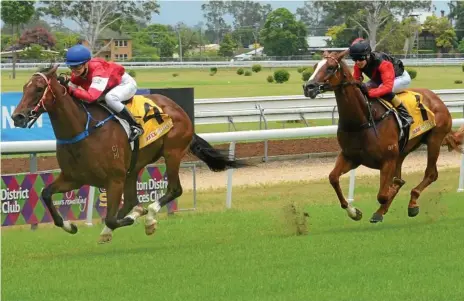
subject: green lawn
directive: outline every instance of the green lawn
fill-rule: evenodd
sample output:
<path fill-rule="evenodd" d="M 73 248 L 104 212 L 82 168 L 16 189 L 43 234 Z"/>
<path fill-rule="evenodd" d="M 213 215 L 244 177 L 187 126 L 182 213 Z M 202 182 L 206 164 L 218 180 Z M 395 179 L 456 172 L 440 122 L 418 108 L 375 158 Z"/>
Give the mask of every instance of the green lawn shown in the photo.
<path fill-rule="evenodd" d="M 314 182 L 291 182 L 268 186 L 233 188 L 233 210 L 224 210 L 225 193 L 224 189 L 197 192 L 199 211 L 190 213 L 178 213 L 171 217 L 161 216 L 158 232 L 152 237 L 145 237 L 142 223 L 116 231 L 113 242 L 107 245 L 95 244 L 102 226 L 80 226 L 78 235 L 72 236 L 59 229 L 42 225 L 35 232 L 28 229 L 2 229 L 2 300 L 40 301 L 59 300 L 85 301 L 90 300 L 232 300 L 277 300 L 379 300 L 461 301 L 464 294 L 464 239 L 464 210 L 463 195 L 456 192 L 459 169 L 440 171 L 440 178 L 421 195 L 421 214 L 413 219 L 405 215 L 410 191 L 422 178 L 422 173 L 405 175 L 406 184 L 399 193 L 383 223 L 372 225 L 367 221 L 377 207 L 378 177 L 357 178 L 354 204 L 365 213 L 362 221 L 354 222 L 340 209 L 335 195 L 327 180 Z M 308 236 L 293 236 L 294 226 L 285 219 L 282 208 L 290 202 L 296 202 L 310 214 Z M 191 206 L 191 191 L 180 199 L 180 205 Z M 343 190 L 347 192 L 347 176 L 342 179 Z"/>
<path fill-rule="evenodd" d="M 225 69 L 219 68 L 217 74 L 213 76 L 209 76 L 209 69 L 142 69 L 136 70 L 136 79 L 140 88 L 156 88 L 195 87 L 195 98 L 243 97 L 256 96 L 293 95 L 302 94 L 302 82 L 301 75 L 297 72 L 296 68 L 286 68 L 291 74 L 289 82 L 282 84 L 278 84 L 274 83 L 270 84 L 266 81 L 267 76 L 272 74 L 275 68 L 264 68 L 260 73 L 254 73 L 248 77 L 236 75 L 236 69 Z M 412 87 L 425 87 L 431 89 L 451 89 L 464 88 L 462 84 L 454 84 L 454 80 L 463 78 L 463 73 L 460 66 L 446 66 L 444 67 L 414 67 L 418 72 L 417 78 L 413 80 Z M 17 79 L 13 80 L 8 78 L 12 71 L 2 71 L 2 92 L 13 91 L 22 91 L 22 87 L 28 80 L 34 71 L 18 71 Z M 179 77 L 173 77 L 172 73 L 178 73 Z"/>

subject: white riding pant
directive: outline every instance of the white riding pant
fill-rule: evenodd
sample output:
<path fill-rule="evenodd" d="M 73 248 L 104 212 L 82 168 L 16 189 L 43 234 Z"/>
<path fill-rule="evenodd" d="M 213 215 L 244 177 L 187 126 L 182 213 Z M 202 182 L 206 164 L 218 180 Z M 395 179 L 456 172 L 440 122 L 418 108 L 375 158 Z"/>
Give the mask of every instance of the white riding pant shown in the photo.
<path fill-rule="evenodd" d="M 124 104 L 120 102 L 128 100 L 136 94 L 137 88 L 137 84 L 133 77 L 126 73 L 124 73 L 120 84 L 109 91 L 105 96 L 105 101 L 108 106 L 117 113 L 121 112 L 124 108 Z"/>
<path fill-rule="evenodd" d="M 409 88 L 409 86 L 411 82 L 411 78 L 409 74 L 405 69 L 403 73 L 403 74 L 395 78 L 392 92 L 395 93 L 399 93 Z M 377 87 L 377 84 L 371 80 L 367 82 L 367 85 L 374 88 Z M 379 87 L 383 85 L 381 83 L 381 85 Z"/>

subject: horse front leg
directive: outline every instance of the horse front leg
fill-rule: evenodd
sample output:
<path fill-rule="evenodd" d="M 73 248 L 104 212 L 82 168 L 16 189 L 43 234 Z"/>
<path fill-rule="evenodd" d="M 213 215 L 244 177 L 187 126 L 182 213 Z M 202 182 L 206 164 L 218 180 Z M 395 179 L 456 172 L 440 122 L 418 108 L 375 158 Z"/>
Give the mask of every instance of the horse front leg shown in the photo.
<path fill-rule="evenodd" d="M 106 188 L 107 194 L 107 213 L 105 219 L 105 226 L 100 234 L 99 243 L 106 243 L 112 241 L 112 232 L 116 229 L 123 226 L 131 225 L 134 221 L 130 219 L 125 221 L 117 219 L 117 215 L 122 197 L 123 190 L 124 186 L 124 179 L 110 179 L 108 184 Z"/>
<path fill-rule="evenodd" d="M 359 164 L 355 164 L 347 159 L 341 152 L 337 158 L 336 163 L 334 168 L 331 172 L 329 176 L 329 180 L 336 193 L 340 203 L 342 209 L 346 210 L 349 217 L 356 221 L 362 220 L 362 212 L 347 202 L 342 192 L 340 185 L 339 180 L 342 175 L 359 166 Z"/>
<path fill-rule="evenodd" d="M 383 222 L 383 216 L 387 213 L 390 206 L 393 200 L 400 188 L 404 185 L 404 181 L 399 178 L 394 177 L 397 172 L 398 163 L 396 158 L 384 163 L 380 171 L 380 188 L 377 197 L 377 199 L 380 204 L 379 208 L 373 215 L 370 220 L 371 223 Z"/>
<path fill-rule="evenodd" d="M 139 203 L 137 196 L 137 191 L 136 186 L 137 184 L 138 172 L 134 172 L 126 179 L 124 187 L 124 202 L 123 207 L 119 210 L 117 215 L 117 219 L 123 223 L 132 223 L 136 221 L 140 217 L 148 213 L 148 211 L 141 206 L 137 206 Z"/>
<path fill-rule="evenodd" d="M 76 225 L 68 221 L 64 221 L 62 217 L 56 208 L 53 204 L 52 196 L 57 193 L 61 193 L 70 191 L 81 187 L 82 185 L 70 179 L 66 179 L 63 173 L 60 173 L 58 177 L 49 185 L 42 190 L 41 196 L 51 215 L 55 225 L 62 228 L 65 231 L 71 234 L 76 234 L 78 230 Z"/>

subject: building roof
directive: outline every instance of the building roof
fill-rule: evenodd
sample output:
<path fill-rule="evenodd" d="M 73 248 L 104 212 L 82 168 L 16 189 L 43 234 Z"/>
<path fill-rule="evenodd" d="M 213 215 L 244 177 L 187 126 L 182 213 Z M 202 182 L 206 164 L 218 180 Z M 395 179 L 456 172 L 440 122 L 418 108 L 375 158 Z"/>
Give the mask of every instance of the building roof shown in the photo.
<path fill-rule="evenodd" d="M 328 47 L 326 39 L 327 40 L 331 40 L 333 39 L 329 36 L 308 36 L 306 39 L 306 40 L 308 44 L 309 48 L 319 48 Z"/>

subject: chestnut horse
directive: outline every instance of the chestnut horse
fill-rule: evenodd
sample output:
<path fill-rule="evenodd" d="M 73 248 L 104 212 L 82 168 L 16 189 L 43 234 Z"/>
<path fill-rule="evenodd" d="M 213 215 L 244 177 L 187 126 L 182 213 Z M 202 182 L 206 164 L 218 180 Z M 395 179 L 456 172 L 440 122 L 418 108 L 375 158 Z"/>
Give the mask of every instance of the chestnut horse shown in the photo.
<path fill-rule="evenodd" d="M 409 89 L 423 95 L 423 103 L 434 113 L 436 125 L 431 130 L 409 140 L 403 149 L 399 149 L 399 127 L 392 111 L 386 109 L 375 99 L 367 99 L 360 89 L 360 83 L 354 80 L 348 67 L 343 60 L 348 51 L 338 53 L 324 53 L 324 58 L 315 66 L 315 70 L 311 78 L 303 86 L 305 96 L 315 98 L 317 94 L 329 90 L 334 91 L 338 108 L 339 118 L 337 136 L 341 151 L 337 158 L 335 165 L 329 176 L 329 180 L 337 195 L 341 206 L 353 220 L 359 220 L 363 217 L 361 211 L 349 204 L 344 197 L 340 187 L 339 180 L 340 176 L 361 165 L 380 170 L 380 187 L 377 197 L 380 207 L 373 215 L 370 221 L 374 223 L 382 221 L 398 191 L 405 183 L 401 178 L 401 167 L 406 156 L 415 150 L 422 144 L 427 144 L 427 165 L 423 181 L 412 190 L 408 207 L 408 216 L 415 217 L 419 212 L 418 198 L 423 190 L 438 178 L 438 173 L 436 164 L 440 151 L 441 145 L 448 145 L 448 149 L 462 152 L 461 145 L 463 144 L 464 126 L 457 132 L 452 131 L 452 118 L 446 106 L 436 94 L 427 89 Z"/>
<path fill-rule="evenodd" d="M 159 208 L 182 195 L 182 188 L 179 178 L 180 161 L 189 150 L 208 165 L 211 170 L 218 171 L 247 165 L 234 159 L 229 159 L 228 155 L 214 148 L 194 133 L 192 123 L 185 111 L 169 98 L 161 95 L 145 95 L 158 105 L 173 120 L 173 126 L 169 132 L 151 144 L 139 150 L 133 169 L 129 170 L 133 154 L 125 130 L 112 114 L 99 105 L 89 105 L 67 94 L 67 89 L 58 81 L 56 73 L 58 65 L 41 70 L 33 75 L 29 82 L 24 85 L 22 98 L 12 115 L 15 126 L 25 128 L 29 126 L 44 112 L 48 112 L 57 141 L 65 141 L 57 144 L 56 155 L 61 171 L 55 181 L 43 189 L 41 195 L 53 219 L 55 225 L 72 234 L 77 233 L 77 227 L 68 221 L 64 221 L 52 201 L 53 194 L 67 192 L 88 185 L 107 189 L 107 211 L 104 228 L 100 235 L 99 243 L 108 242 L 112 240 L 112 231 L 120 227 L 131 225 L 140 216 L 147 214 L 147 210 L 138 205 L 136 185 L 138 174 L 146 165 L 155 162 L 162 156 L 165 160 L 168 183 L 167 192 L 155 205 Z M 153 234 L 156 228 L 156 221 L 153 217 L 145 221 L 145 230 L 147 235 Z M 124 206 L 119 210 L 123 192 L 124 194 Z"/>

